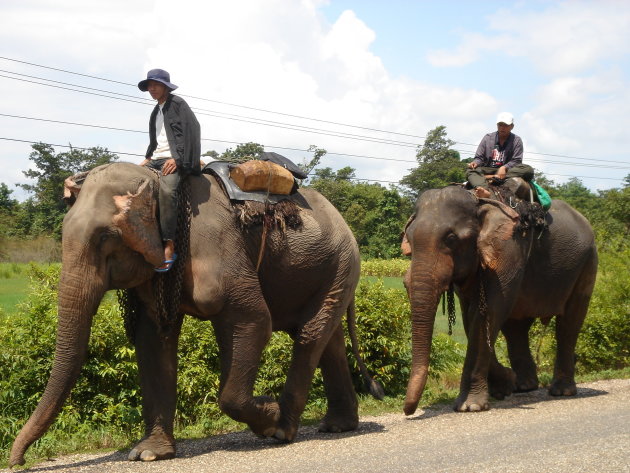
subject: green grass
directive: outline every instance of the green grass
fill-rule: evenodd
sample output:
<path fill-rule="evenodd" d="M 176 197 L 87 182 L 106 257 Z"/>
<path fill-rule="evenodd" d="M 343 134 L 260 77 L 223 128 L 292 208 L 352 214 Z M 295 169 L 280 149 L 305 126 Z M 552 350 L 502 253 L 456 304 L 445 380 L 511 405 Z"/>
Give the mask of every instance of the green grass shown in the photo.
<path fill-rule="evenodd" d="M 21 275 L 16 277 L 6 278 L 0 278 L 0 311 L 6 314 L 10 314 L 16 312 L 16 305 L 27 298 L 29 290 L 29 277 Z"/>

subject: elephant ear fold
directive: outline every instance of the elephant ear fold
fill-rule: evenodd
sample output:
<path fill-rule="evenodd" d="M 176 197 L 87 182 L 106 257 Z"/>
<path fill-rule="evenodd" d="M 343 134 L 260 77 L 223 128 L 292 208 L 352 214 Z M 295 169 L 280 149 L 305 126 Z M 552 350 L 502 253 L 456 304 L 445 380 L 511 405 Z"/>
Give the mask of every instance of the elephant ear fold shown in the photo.
<path fill-rule="evenodd" d="M 157 198 L 154 184 L 151 179 L 145 179 L 134 194 L 128 191 L 126 195 L 114 195 L 113 199 L 117 212 L 113 217 L 113 222 L 121 231 L 123 242 L 131 249 L 141 254 L 147 262 L 155 266 L 162 264 L 163 256 L 163 248 L 156 214 L 157 204 Z"/>
<path fill-rule="evenodd" d="M 64 184 L 64 188 L 63 199 L 66 204 L 70 207 L 73 205 L 77 198 L 84 182 L 90 171 L 84 171 L 75 174 L 65 179 Z"/>
<path fill-rule="evenodd" d="M 481 205 L 478 212 L 478 216 L 481 224 L 481 230 L 478 237 L 477 246 L 482 268 L 497 272 L 516 264 L 515 258 L 521 251 L 515 251 L 514 232 L 519 222 L 519 214 L 508 206 L 500 202 L 487 199 L 480 199 Z"/>

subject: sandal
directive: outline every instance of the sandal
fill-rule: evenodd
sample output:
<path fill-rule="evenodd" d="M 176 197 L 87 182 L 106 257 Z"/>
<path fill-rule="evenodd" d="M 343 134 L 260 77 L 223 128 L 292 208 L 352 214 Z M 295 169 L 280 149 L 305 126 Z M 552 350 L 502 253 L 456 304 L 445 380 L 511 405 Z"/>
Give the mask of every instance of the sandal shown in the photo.
<path fill-rule="evenodd" d="M 154 267 L 154 271 L 162 273 L 167 272 L 170 270 L 177 258 L 177 253 L 173 254 L 173 255 L 172 259 L 165 260 L 162 265 L 162 266 L 155 268 Z M 165 265 L 167 266 L 163 267 L 161 267 Z"/>

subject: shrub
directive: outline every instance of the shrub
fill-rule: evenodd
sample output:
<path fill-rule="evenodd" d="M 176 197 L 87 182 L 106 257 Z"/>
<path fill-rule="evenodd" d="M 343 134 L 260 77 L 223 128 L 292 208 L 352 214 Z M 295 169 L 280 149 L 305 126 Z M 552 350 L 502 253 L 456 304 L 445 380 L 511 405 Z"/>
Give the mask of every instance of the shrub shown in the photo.
<path fill-rule="evenodd" d="M 410 265 L 410 260 L 406 258 L 400 258 L 398 259 L 371 259 L 362 261 L 361 268 L 361 274 L 364 276 L 389 277 L 403 277 Z"/>

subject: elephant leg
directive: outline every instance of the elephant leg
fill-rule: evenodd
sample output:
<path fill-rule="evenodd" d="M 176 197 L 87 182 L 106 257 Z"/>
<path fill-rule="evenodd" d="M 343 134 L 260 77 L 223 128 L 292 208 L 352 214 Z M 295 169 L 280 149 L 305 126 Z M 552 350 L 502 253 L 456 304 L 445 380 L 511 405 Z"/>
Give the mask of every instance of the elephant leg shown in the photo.
<path fill-rule="evenodd" d="M 213 322 L 220 352 L 221 364 L 221 378 L 219 394 L 219 405 L 222 411 L 235 420 L 247 424 L 254 434 L 268 437 L 274 435 L 280 414 L 280 408 L 276 401 L 268 397 L 253 397 L 253 390 L 263 350 L 271 336 L 271 320 L 268 310 L 261 307 L 259 311 L 243 311 L 236 308 L 224 310 L 217 320 Z M 261 295 L 259 300 L 263 300 Z"/>
<path fill-rule="evenodd" d="M 508 354 L 512 368 L 516 374 L 516 387 L 515 392 L 526 392 L 538 389 L 539 384 L 536 365 L 532 356 L 529 344 L 529 331 L 534 321 L 535 320 L 531 318 L 517 320 L 513 319 L 506 320 L 502 327 L 502 331 L 507 341 Z"/>
<path fill-rule="evenodd" d="M 488 377 L 490 354 L 489 350 L 485 343 L 481 340 L 477 340 L 471 344 L 471 339 L 469 339 L 460 385 L 460 392 L 454 406 L 454 411 L 465 412 L 475 412 L 489 409 L 488 396 Z"/>
<path fill-rule="evenodd" d="M 167 338 L 160 335 L 154 318 L 149 317 L 145 310 L 140 310 L 136 322 L 135 344 L 143 402 L 143 416 L 145 424 L 145 437 L 129 452 L 128 460 L 136 460 L 149 461 L 173 458 L 176 453 L 175 440 L 173 434 L 173 426 L 176 404 L 177 362 L 177 347 L 183 316 L 180 316 L 172 332 Z"/>
<path fill-rule="evenodd" d="M 573 296 L 567 305 L 567 310 L 562 314 L 556 317 L 556 338 L 557 346 L 553 380 L 548 390 L 551 395 L 558 396 L 569 396 L 577 394 L 577 389 L 574 377 L 575 371 L 575 348 L 580 330 L 587 312 L 590 296 L 590 292 L 588 296 L 583 294 L 577 296 Z"/>
<path fill-rule="evenodd" d="M 462 305 L 462 316 L 464 328 L 468 339 L 467 349 L 460 384 L 460 392 L 454 406 L 454 410 L 459 412 L 489 410 L 488 395 L 488 377 L 491 354 L 487 342 L 485 318 L 482 322 L 478 308 L 478 300 L 463 300 Z"/>
<path fill-rule="evenodd" d="M 356 393 L 353 386 L 346 353 L 343 329 L 340 323 L 335 331 L 322 354 L 320 362 L 328 404 L 326 413 L 319 426 L 319 432 L 340 432 L 354 430 L 358 427 L 358 403 Z"/>
<path fill-rule="evenodd" d="M 335 331 L 340 329 L 341 319 L 348 302 L 336 295 L 347 291 L 340 290 L 338 291 L 331 291 L 323 295 L 319 304 L 315 304 L 320 308 L 313 317 L 306 317 L 307 323 L 295 334 L 292 359 L 280 402 L 281 415 L 275 435 L 279 440 L 293 441 L 297 433 L 300 417 L 306 405 L 309 390 L 315 370 L 320 362 L 322 355 Z M 325 362 L 328 373 L 338 371 L 338 369 L 330 369 L 332 365 L 328 358 Z M 335 341 L 331 349 L 338 353 L 339 347 Z"/>
<path fill-rule="evenodd" d="M 488 376 L 488 387 L 490 395 L 497 400 L 501 400 L 510 395 L 516 390 L 516 375 L 512 369 L 504 366 L 498 361 L 495 350 L 491 354 L 491 358 Z"/>

